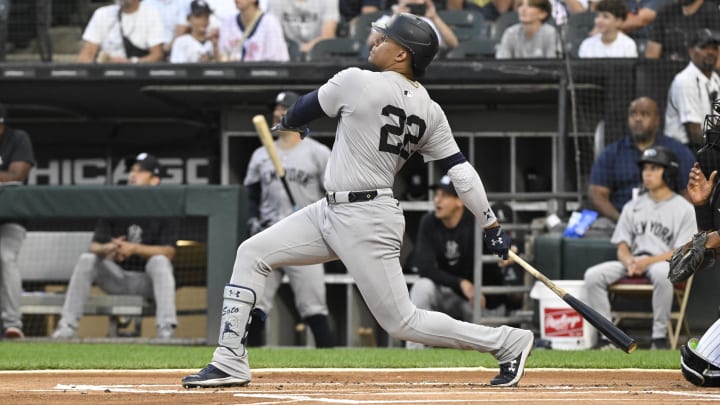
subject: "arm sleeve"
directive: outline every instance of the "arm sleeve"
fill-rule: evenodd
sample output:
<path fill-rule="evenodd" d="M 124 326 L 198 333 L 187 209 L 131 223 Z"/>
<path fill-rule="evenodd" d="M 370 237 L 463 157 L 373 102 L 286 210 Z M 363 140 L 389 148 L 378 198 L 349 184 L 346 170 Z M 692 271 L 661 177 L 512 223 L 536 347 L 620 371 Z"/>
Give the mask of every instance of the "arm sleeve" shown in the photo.
<path fill-rule="evenodd" d="M 480 225 L 484 228 L 496 222 L 496 217 L 490 206 L 483 184 L 476 170 L 467 162 L 453 166 L 447 173 L 455 187 L 458 195 L 465 205 L 473 214 Z"/>
<path fill-rule="evenodd" d="M 692 239 L 693 236 L 698 230 L 697 224 L 694 212 L 695 211 L 688 206 L 688 210 L 684 211 L 682 219 L 680 223 L 681 229 L 679 229 L 678 236 L 675 241 L 675 245 L 670 247 L 674 249 L 683 245 L 688 241 Z M 683 196 L 677 196 L 680 198 L 684 198 Z"/>
<path fill-rule="evenodd" d="M 615 229 L 611 238 L 611 243 L 617 245 L 624 241 L 629 247 L 633 247 L 633 233 L 631 217 L 630 213 L 635 200 L 632 200 L 625 204 L 622 210 Z"/>
<path fill-rule="evenodd" d="M 20 161 L 29 163 L 35 167 L 36 164 L 33 147 L 29 135 L 25 131 L 19 130 L 14 130 L 17 138 L 17 143 L 15 148 L 12 154 L 9 158 L 9 162 L 15 162 Z"/>
<path fill-rule="evenodd" d="M 298 99 L 288 110 L 285 117 L 285 123 L 291 127 L 295 127 L 296 128 L 305 125 L 315 119 L 322 117 L 325 113 L 320 104 L 318 97 L 318 89 L 299 97 Z"/>
<path fill-rule="evenodd" d="M 99 219 L 96 223 L 95 229 L 92 240 L 93 242 L 102 243 L 106 243 L 110 241 L 112 236 L 110 233 L 111 231 L 111 227 L 109 221 L 106 219 Z"/>

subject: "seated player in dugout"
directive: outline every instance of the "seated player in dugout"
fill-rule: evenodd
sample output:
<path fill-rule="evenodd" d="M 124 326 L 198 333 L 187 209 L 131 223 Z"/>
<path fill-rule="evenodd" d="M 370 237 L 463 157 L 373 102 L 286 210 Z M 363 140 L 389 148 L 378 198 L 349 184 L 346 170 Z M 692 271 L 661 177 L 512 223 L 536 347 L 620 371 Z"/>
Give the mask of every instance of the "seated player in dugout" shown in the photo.
<path fill-rule="evenodd" d="M 641 176 L 644 192 L 624 206 L 611 240 L 617 247 L 617 260 L 603 262 L 587 269 L 584 276 L 587 304 L 607 319 L 611 320 L 611 305 L 608 293 L 609 286 L 626 277 L 631 278 L 645 277 L 653 284 L 652 304 L 653 314 L 651 349 L 668 349 L 667 336 L 673 300 L 673 286 L 668 278 L 669 260 L 674 250 L 690 239 L 697 230 L 695 215 L 691 204 L 677 193 L 679 160 L 671 149 L 660 146 L 652 146 L 645 150 L 637 163 L 641 169 Z M 599 339 L 598 348 L 610 348 L 608 340 Z"/>
<path fill-rule="evenodd" d="M 78 337 L 78 326 L 93 283 L 109 294 L 136 294 L 155 301 L 157 338 L 167 340 L 172 338 L 177 324 L 174 269 L 172 262 L 175 255 L 178 236 L 178 224 L 176 219 L 138 218 L 100 218 L 97 223 L 89 249 L 79 257 L 67 288 L 65 301 L 57 328 L 52 335 L 53 339 L 70 339 Z M 159 185 L 161 168 L 159 161 L 155 156 L 142 152 L 136 157 L 128 176 L 128 187 L 154 187 Z"/>
<path fill-rule="evenodd" d="M 474 280 L 475 248 L 475 217 L 465 207 L 448 176 L 443 176 L 438 184 L 430 187 L 436 192 L 433 199 L 434 210 L 425 214 L 420 221 L 412 263 L 412 270 L 421 276 L 410 289 L 410 299 L 418 308 L 443 312 L 454 318 L 468 322 L 473 322 L 475 285 Z M 483 265 L 483 285 L 505 285 L 505 273 L 512 279 L 518 279 L 509 259 L 501 261 L 499 266 L 488 264 Z M 500 310 L 519 307 L 517 297 L 506 295 L 488 294 L 480 297 L 482 310 Z M 418 349 L 426 347 L 418 342 L 406 341 L 407 349 Z M 500 209 L 495 209 L 497 217 L 507 217 L 506 208 Z"/>

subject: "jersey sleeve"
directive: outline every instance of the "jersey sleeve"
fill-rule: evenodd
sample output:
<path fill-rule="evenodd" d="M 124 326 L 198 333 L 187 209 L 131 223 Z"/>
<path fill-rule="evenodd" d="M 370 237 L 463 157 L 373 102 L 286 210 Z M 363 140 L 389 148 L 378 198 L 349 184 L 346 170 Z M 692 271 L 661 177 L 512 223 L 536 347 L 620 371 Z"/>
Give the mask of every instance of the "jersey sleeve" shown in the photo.
<path fill-rule="evenodd" d="M 148 18 L 152 23 L 149 28 L 148 33 L 148 45 L 151 47 L 164 43 L 166 39 L 164 29 L 164 23 L 162 17 L 157 9 L 149 8 L 148 13 Z"/>
<path fill-rule="evenodd" d="M 36 164 L 33 147 L 29 135 L 25 131 L 19 130 L 14 130 L 17 138 L 17 143 L 15 148 L 12 154 L 9 158 L 10 162 L 26 162 L 34 166 Z"/>
<path fill-rule="evenodd" d="M 160 239 L 158 245 L 161 246 L 171 246 L 175 247 L 177 243 L 178 237 L 178 228 L 179 228 L 177 219 L 162 219 L 160 225 Z"/>
<path fill-rule="evenodd" d="M 632 248 L 633 236 L 633 229 L 631 217 L 632 213 L 632 208 L 638 200 L 637 199 L 630 201 L 624 205 L 619 218 L 615 229 L 611 238 L 611 243 L 618 245 L 624 241 L 628 246 Z"/>
<path fill-rule="evenodd" d="M 453 136 L 447 119 L 444 113 L 440 107 L 436 102 L 432 102 L 431 114 L 429 121 L 428 129 L 430 132 L 426 135 L 427 141 L 421 145 L 418 150 L 423 156 L 425 162 L 428 162 L 441 159 L 458 153 L 460 150 Z"/>
<path fill-rule="evenodd" d="M 590 173 L 589 180 L 589 184 L 594 185 L 601 186 L 612 189 L 612 177 L 611 173 L 613 165 L 610 160 L 611 156 L 610 150 L 607 147 L 598 157 L 593 164 Z"/>
<path fill-rule="evenodd" d="M 365 80 L 363 70 L 356 68 L 348 68 L 337 73 L 327 82 L 319 88 L 318 95 L 318 99 L 323 112 L 330 117 L 335 117 L 345 108 L 352 107 L 352 103 L 362 99 L 362 93 L 365 87 Z"/>
<path fill-rule="evenodd" d="M 247 172 L 243 184 L 245 186 L 260 182 L 260 171 L 261 153 L 264 148 L 258 148 L 252 155 L 250 161 L 248 165 Z"/>

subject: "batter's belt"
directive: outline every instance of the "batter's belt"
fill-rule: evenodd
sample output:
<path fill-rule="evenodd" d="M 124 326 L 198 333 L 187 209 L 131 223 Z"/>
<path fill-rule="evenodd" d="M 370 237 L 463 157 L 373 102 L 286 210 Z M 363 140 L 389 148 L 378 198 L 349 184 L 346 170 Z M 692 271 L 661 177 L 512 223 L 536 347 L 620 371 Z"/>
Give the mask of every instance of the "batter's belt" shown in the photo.
<path fill-rule="evenodd" d="M 383 189 L 360 191 L 349 191 L 327 192 L 326 195 L 326 201 L 330 204 L 336 204 L 369 201 L 381 196 L 392 196 L 392 189 L 388 188 L 383 188 Z"/>

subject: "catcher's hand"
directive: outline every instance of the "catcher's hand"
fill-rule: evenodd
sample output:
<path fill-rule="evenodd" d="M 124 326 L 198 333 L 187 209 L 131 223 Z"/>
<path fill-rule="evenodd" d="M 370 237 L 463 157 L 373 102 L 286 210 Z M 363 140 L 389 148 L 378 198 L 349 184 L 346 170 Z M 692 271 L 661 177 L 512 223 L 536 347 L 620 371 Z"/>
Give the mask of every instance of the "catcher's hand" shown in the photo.
<path fill-rule="evenodd" d="M 715 251 L 705 247 L 708 237 L 708 232 L 699 232 L 694 235 L 691 241 L 676 249 L 669 261 L 670 265 L 668 275 L 668 279 L 673 283 L 681 282 L 686 280 L 697 271 L 703 268 L 714 265 L 715 261 Z"/>

